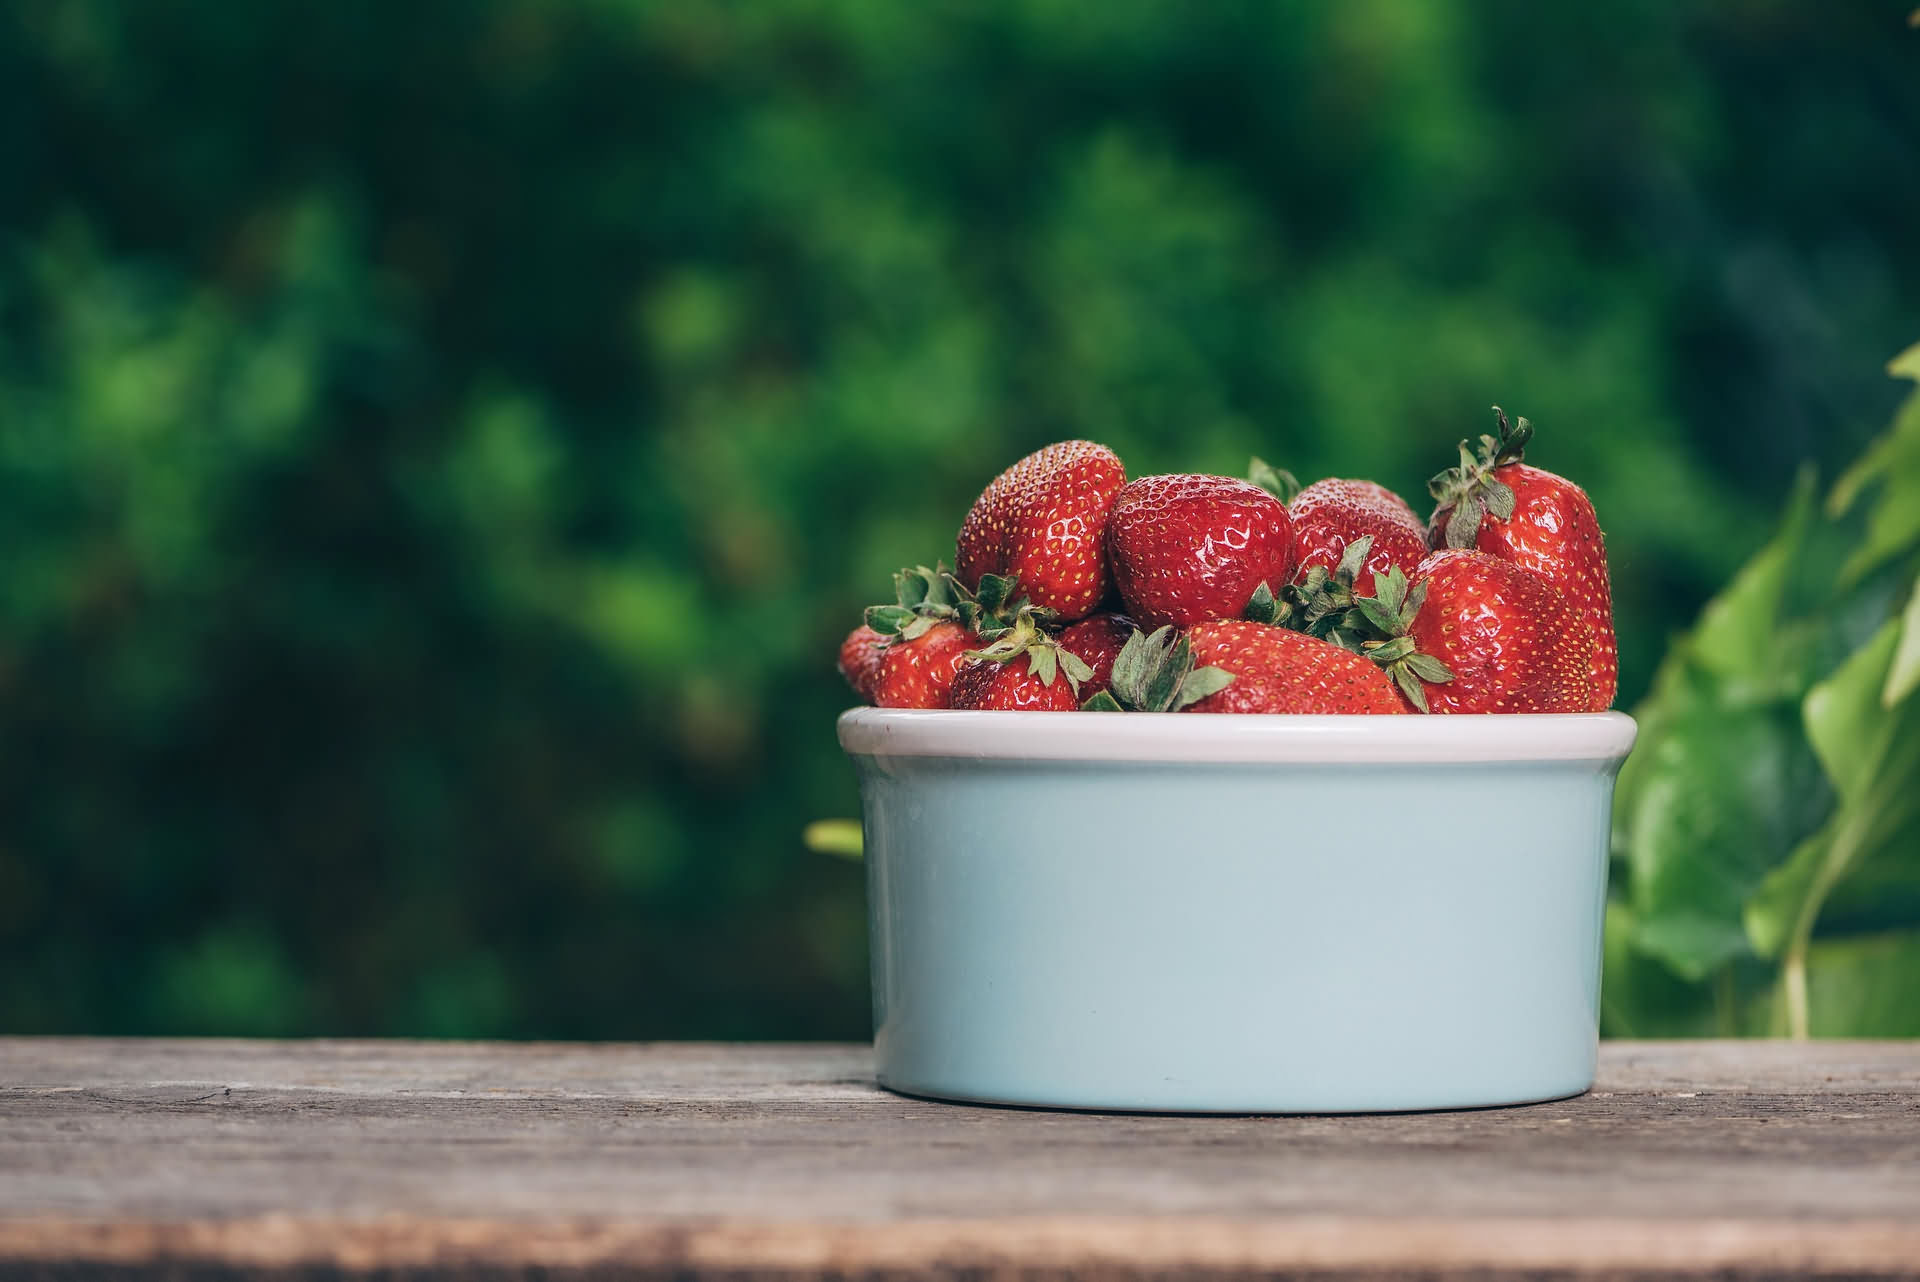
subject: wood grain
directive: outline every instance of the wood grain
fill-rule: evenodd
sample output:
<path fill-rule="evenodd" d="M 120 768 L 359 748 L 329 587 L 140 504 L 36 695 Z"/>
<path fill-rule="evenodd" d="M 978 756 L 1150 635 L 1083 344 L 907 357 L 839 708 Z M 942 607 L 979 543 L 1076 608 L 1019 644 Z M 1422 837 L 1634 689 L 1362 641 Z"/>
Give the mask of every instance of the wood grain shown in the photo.
<path fill-rule="evenodd" d="M 875 1090 L 865 1049 L 828 1046 L 582 1046 L 425 1043 L 0 1039 L 0 1276 L 449 1274 L 616 1273 L 653 1277 L 1202 1276 L 1920 1277 L 1920 1043 L 1629 1043 L 1604 1046 L 1600 1084 L 1587 1097 L 1525 1108 L 1375 1117 L 1189 1117 L 1083 1114 L 943 1105 Z"/>

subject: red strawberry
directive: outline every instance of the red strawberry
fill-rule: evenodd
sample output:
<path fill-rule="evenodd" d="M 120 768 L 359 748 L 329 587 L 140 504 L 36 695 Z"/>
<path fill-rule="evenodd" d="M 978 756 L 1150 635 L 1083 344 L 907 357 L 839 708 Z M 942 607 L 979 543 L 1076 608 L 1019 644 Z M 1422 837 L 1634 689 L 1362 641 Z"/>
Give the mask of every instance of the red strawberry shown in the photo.
<path fill-rule="evenodd" d="M 1108 548 L 1114 579 L 1130 614 L 1148 629 L 1167 624 L 1186 627 L 1211 620 L 1238 618 L 1262 583 L 1276 589 L 1288 582 L 1294 565 L 1292 520 L 1282 502 L 1253 483 L 1221 476 L 1182 474 L 1141 478 L 1127 485 L 1114 503 L 1108 531 Z"/>
<path fill-rule="evenodd" d="M 1073 440 L 1053 444 L 1015 463 L 991 482 L 970 509 L 958 537 L 957 577 L 969 590 L 978 590 L 984 574 L 1016 576 L 1020 590 L 1036 608 L 1057 611 L 1061 619 L 1078 619 L 1096 608 L 1109 585 L 1103 544 L 1109 513 L 1125 481 L 1123 466 L 1112 450 L 1089 441 Z"/>
<path fill-rule="evenodd" d="M 1137 629 L 1133 621 L 1124 615 L 1098 612 L 1070 626 L 1060 633 L 1058 640 L 1061 647 L 1077 656 L 1091 669 L 1091 677 L 1081 680 L 1079 692 L 1083 699 L 1108 688 L 1111 681 L 1114 660 Z"/>
<path fill-rule="evenodd" d="M 1421 651 L 1445 663 L 1454 679 L 1426 687 L 1426 697 L 1434 713 L 1528 713 L 1581 712 L 1594 709 L 1596 670 L 1592 635 L 1560 590 L 1538 575 L 1511 561 L 1475 551 L 1444 550 L 1431 554 L 1417 569 L 1413 588 L 1426 594 L 1406 631 Z"/>
<path fill-rule="evenodd" d="M 1305 487 L 1288 506 L 1295 528 L 1296 574 L 1317 565 L 1331 572 L 1338 566 L 1345 548 L 1357 538 L 1372 537 L 1371 549 L 1353 582 L 1356 595 L 1374 596 L 1374 577 L 1396 566 L 1409 576 L 1428 551 L 1426 529 L 1408 505 L 1393 492 L 1371 481 L 1328 478 Z"/>
<path fill-rule="evenodd" d="M 1056 672 L 1051 681 L 1044 681 L 1034 670 L 1030 656 L 1022 655 L 1007 662 L 982 657 L 969 660 L 960 667 L 953 680 L 950 706 L 957 709 L 1023 711 L 1077 711 L 1081 700 L 1066 677 Z"/>
<path fill-rule="evenodd" d="M 890 639 L 863 623 L 846 636 L 840 647 L 837 667 L 855 693 L 868 703 L 875 702 L 875 685 Z"/>
<path fill-rule="evenodd" d="M 903 637 L 887 645 L 874 688 L 874 703 L 883 708 L 943 708 L 949 705 L 949 693 L 955 674 L 976 642 L 974 635 L 954 621 L 938 621 L 911 638 Z"/>
<path fill-rule="evenodd" d="M 1593 639 L 1589 706 L 1580 710 L 1603 711 L 1611 705 L 1617 689 L 1618 659 L 1604 541 L 1591 501 L 1581 488 L 1565 478 L 1520 462 L 1534 429 L 1525 417 L 1510 424 L 1505 414 L 1495 406 L 1499 437 L 1483 436 L 1477 457 L 1461 442 L 1461 464 L 1435 476 L 1430 487 L 1439 504 L 1431 519 L 1430 536 L 1434 548 L 1475 549 L 1525 568 L 1544 578 L 1565 600 Z"/>
<path fill-rule="evenodd" d="M 1231 684 L 1190 706 L 1189 711 L 1207 713 L 1397 714 L 1406 710 L 1389 677 L 1372 661 L 1332 643 L 1295 631 L 1241 619 L 1198 624 L 1188 633 L 1194 660 L 1233 673 Z"/>

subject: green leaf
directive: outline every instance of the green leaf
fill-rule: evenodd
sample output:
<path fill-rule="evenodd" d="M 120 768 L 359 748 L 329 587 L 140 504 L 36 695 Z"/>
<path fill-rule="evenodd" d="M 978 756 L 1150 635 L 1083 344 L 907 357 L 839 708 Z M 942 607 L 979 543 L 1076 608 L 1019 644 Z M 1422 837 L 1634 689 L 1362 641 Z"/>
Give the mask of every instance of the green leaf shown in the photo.
<path fill-rule="evenodd" d="M 1743 926 L 1754 951 L 1762 957 L 1777 958 L 1788 946 L 1794 928 L 1824 868 L 1838 821 L 1831 822 L 1801 843 L 1785 862 L 1774 869 L 1763 879 L 1743 912 Z"/>
<path fill-rule="evenodd" d="M 1903 722 L 1919 720 L 1886 708 L 1880 698 L 1900 639 L 1901 622 L 1895 619 L 1884 626 L 1871 642 L 1846 661 L 1832 676 L 1809 692 L 1804 702 L 1805 731 L 1824 768 L 1846 804 L 1863 800 L 1878 780 L 1892 734 Z"/>
<path fill-rule="evenodd" d="M 1150 676 L 1142 706 L 1149 711 L 1163 711 L 1171 706 L 1175 694 L 1192 668 L 1190 641 L 1182 634 L 1174 642 Z"/>
<path fill-rule="evenodd" d="M 1173 710 L 1184 708 L 1225 688 L 1233 682 L 1233 673 L 1218 667 L 1204 667 L 1190 672 L 1182 682 Z"/>
<path fill-rule="evenodd" d="M 982 575 L 976 596 L 981 607 L 989 613 L 997 612 L 1011 600 L 1018 584 L 1018 576 Z"/>
<path fill-rule="evenodd" d="M 1808 1005 L 1811 1013 L 1810 1035 L 1822 1037 L 1920 1037 L 1920 930 L 1907 930 L 1815 942 L 1807 956 Z"/>
<path fill-rule="evenodd" d="M 1916 343 L 1892 359 L 1887 366 L 1887 372 L 1894 377 L 1901 377 L 1920 382 L 1920 343 Z"/>
<path fill-rule="evenodd" d="M 1748 942 L 1740 922 L 1677 910 L 1659 917 L 1641 920 L 1633 941 L 1640 951 L 1667 961 L 1681 977 L 1698 981 L 1748 950 Z"/>
<path fill-rule="evenodd" d="M 1251 596 L 1242 617 L 1252 621 L 1269 624 L 1275 623 L 1280 614 L 1279 603 L 1271 588 L 1266 582 L 1262 581 Z"/>
<path fill-rule="evenodd" d="M 1374 625 L 1382 635 L 1390 637 L 1397 633 L 1399 620 L 1397 611 L 1391 609 L 1376 598 L 1368 597 L 1360 597 L 1355 600 L 1355 605 L 1368 622 Z"/>
<path fill-rule="evenodd" d="M 1883 707 L 1892 708 L 1920 688 L 1920 579 L 1916 579 L 1903 615 L 1901 626 L 1901 638 L 1891 663 L 1881 697 Z"/>
<path fill-rule="evenodd" d="M 1290 504 L 1302 487 L 1292 473 L 1283 469 L 1276 469 L 1257 456 L 1250 460 L 1247 479 L 1264 490 L 1284 504 Z"/>
<path fill-rule="evenodd" d="M 1449 549 L 1462 550 L 1473 548 L 1483 516 L 1484 506 L 1477 493 L 1470 493 L 1459 500 L 1447 522 L 1446 542 Z"/>
<path fill-rule="evenodd" d="M 1408 580 L 1398 565 L 1389 568 L 1386 574 L 1375 576 L 1374 585 L 1375 590 L 1373 598 L 1393 618 L 1396 629 L 1401 618 L 1407 597 Z M 1368 598 L 1356 598 L 1363 601 Z"/>
<path fill-rule="evenodd" d="M 1402 694 L 1419 712 L 1426 713 L 1430 710 L 1423 686 L 1407 665 L 1395 664 L 1390 670 L 1391 675 Z"/>
<path fill-rule="evenodd" d="M 1780 531 L 1705 608 L 1688 644 L 1689 657 L 1705 669 L 1738 687 L 1732 693 L 1741 698 L 1797 697 L 1803 687 L 1799 665 L 1783 657 L 1780 632 L 1796 568 L 1804 561 L 1815 512 L 1815 485 L 1810 469 L 1800 473 Z"/>
<path fill-rule="evenodd" d="M 1890 431 L 1877 441 L 1836 483 L 1828 501 L 1828 511 L 1836 516 L 1850 510 L 1868 488 L 1878 485 L 1881 489 L 1868 517 L 1866 531 L 1839 573 L 1842 584 L 1854 584 L 1873 571 L 1920 545 L 1920 391 L 1907 397 Z M 1912 349 L 1895 361 L 1896 372 L 1911 374 Z"/>
<path fill-rule="evenodd" d="M 1088 697 L 1081 705 L 1081 711 L 1098 712 L 1124 712 L 1123 706 L 1108 691 L 1102 690 Z"/>
<path fill-rule="evenodd" d="M 1516 505 L 1516 496 L 1511 487 L 1502 482 L 1489 477 L 1485 483 L 1485 505 L 1487 512 L 1502 521 L 1510 521 L 1513 517 Z"/>
<path fill-rule="evenodd" d="M 872 606 L 865 611 L 865 624 L 882 635 L 894 636 L 899 634 L 904 626 L 914 620 L 916 616 L 912 610 L 901 606 Z"/>
<path fill-rule="evenodd" d="M 802 831 L 802 842 L 808 850 L 857 860 L 863 856 L 863 833 L 861 821 L 852 819 L 824 819 L 809 823 Z"/>
<path fill-rule="evenodd" d="M 1370 554 L 1374 541 L 1372 535 L 1364 535 L 1346 544 L 1336 565 L 1333 577 L 1350 584 L 1356 581 Z"/>
<path fill-rule="evenodd" d="M 1409 629 L 1427 599 L 1429 584 L 1423 580 L 1406 593 L 1399 607 L 1399 626 L 1401 630 Z M 1404 583 L 1404 577 L 1397 566 L 1391 569 L 1388 576 L 1389 581 L 1398 579 Z"/>
<path fill-rule="evenodd" d="M 1170 631 L 1170 627 L 1162 627 L 1150 636 L 1137 629 L 1123 645 L 1115 660 L 1109 683 L 1122 699 L 1137 706 L 1144 690 L 1148 669 L 1163 637 Z"/>
<path fill-rule="evenodd" d="M 1840 798 L 1838 810 L 1816 839 L 1799 848 L 1787 866 L 1764 883 L 1745 914 L 1746 930 L 1757 946 L 1785 955 L 1790 981 L 1788 995 L 1791 1026 L 1798 1034 L 1810 1025 L 1812 988 L 1793 977 L 1810 975 L 1810 944 L 1828 901 L 1854 877 L 1864 874 L 1882 886 L 1920 887 L 1920 703 L 1909 698 L 1888 709 L 1881 699 L 1903 630 L 1903 620 L 1890 620 L 1876 637 L 1809 693 L 1804 702 L 1806 735 Z"/>
<path fill-rule="evenodd" d="M 1060 647 L 1058 654 L 1059 666 L 1074 683 L 1092 680 L 1094 676 L 1094 669 L 1083 659 L 1069 650 Z"/>
<path fill-rule="evenodd" d="M 1417 652 L 1407 657 L 1406 664 L 1423 682 L 1444 683 L 1452 681 L 1456 675 L 1444 662 L 1433 656 L 1423 653 Z"/>
<path fill-rule="evenodd" d="M 1058 668 L 1057 657 L 1060 652 L 1056 647 L 1049 645 L 1035 645 L 1027 650 L 1029 670 L 1046 686 L 1051 686 L 1056 677 Z"/>
<path fill-rule="evenodd" d="M 902 570 L 894 575 L 897 602 L 900 607 L 910 609 L 919 605 L 926 600 L 930 586 L 924 574 L 914 570 Z"/>
<path fill-rule="evenodd" d="M 1416 643 L 1411 636 L 1400 636 L 1391 641 L 1375 645 L 1369 652 L 1369 657 L 1383 666 L 1396 663 L 1414 654 Z"/>
<path fill-rule="evenodd" d="M 1827 815 L 1832 795 L 1790 705 L 1730 707 L 1704 699 L 1678 712 L 1639 745 L 1637 785 L 1617 795 L 1615 819 L 1629 857 L 1631 901 L 1639 921 L 1639 944 L 1682 976 L 1698 980 L 1745 948 L 1743 918 L 1748 900 L 1763 881 Z"/>

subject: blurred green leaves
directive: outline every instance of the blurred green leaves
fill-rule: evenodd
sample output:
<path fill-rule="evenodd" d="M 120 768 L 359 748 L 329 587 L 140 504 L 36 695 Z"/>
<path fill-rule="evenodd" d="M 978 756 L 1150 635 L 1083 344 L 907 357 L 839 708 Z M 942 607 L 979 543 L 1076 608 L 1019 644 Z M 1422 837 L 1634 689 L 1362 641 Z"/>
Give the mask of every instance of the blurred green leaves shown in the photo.
<path fill-rule="evenodd" d="M 1132 472 L 1238 468 L 1255 452 L 1303 477 L 1365 474 L 1412 496 L 1495 400 L 1541 424 L 1537 461 L 1586 485 L 1608 532 L 1628 701 L 1646 691 L 1669 638 L 1767 540 L 1803 461 L 1832 476 L 1858 457 L 1894 400 L 1860 356 L 1908 336 L 1920 173 L 1909 161 L 1920 92 L 1901 4 L 1412 4 L 876 4 L 791 0 L 433 0 L 253 6 L 30 0 L 0 8 L 0 1029 L 27 1031 L 460 1032 L 536 1036 L 859 1036 L 866 1028 L 859 870 L 798 849 L 807 818 L 852 811 L 854 781 L 833 740 L 835 644 L 901 565 L 940 559 L 982 483 L 1046 441 L 1086 435 L 1115 447 Z M 1652 859 L 1610 928 L 1610 1004 L 1666 1028 L 1712 1020 L 1713 993 L 1771 994 L 1743 914 L 1839 802 L 1800 726 L 1802 700 L 1892 618 L 1907 587 L 1890 580 L 1915 505 L 1904 443 L 1869 454 L 1838 490 L 1846 516 L 1808 514 L 1809 561 L 1855 574 L 1823 627 L 1796 565 L 1760 585 L 1774 631 L 1712 630 L 1654 701 L 1694 729 L 1650 755 L 1753 799 L 1731 828 L 1674 790 L 1637 821 L 1699 859 Z M 1834 978 L 1905 954 L 1867 943 L 1907 920 L 1897 862 L 1871 856 L 1828 890 L 1807 955 L 1812 1026 L 1844 1008 Z"/>
<path fill-rule="evenodd" d="M 1891 428 L 1841 480 L 1821 512 L 1805 479 L 1778 535 L 1705 610 L 1697 628 L 1674 645 L 1641 709 L 1642 742 L 1621 775 L 1614 841 L 1625 862 L 1610 917 L 1608 982 L 1622 991 L 1608 1006 L 1616 1030 L 1674 1018 L 1705 1030 L 1871 1036 L 1920 1032 L 1920 739 L 1920 703 L 1912 670 L 1920 640 L 1920 525 L 1909 520 L 1920 494 L 1920 391 L 1910 394 Z M 1892 362 L 1890 372 L 1920 381 L 1918 347 Z M 1678 980 L 1655 992 L 1643 972 L 1650 959 Z"/>

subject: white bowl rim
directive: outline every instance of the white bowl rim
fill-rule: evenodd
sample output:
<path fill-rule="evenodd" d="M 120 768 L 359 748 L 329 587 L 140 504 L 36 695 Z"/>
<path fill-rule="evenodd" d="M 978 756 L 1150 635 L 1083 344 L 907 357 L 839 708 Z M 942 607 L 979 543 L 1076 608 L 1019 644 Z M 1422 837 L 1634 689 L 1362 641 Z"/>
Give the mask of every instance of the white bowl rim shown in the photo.
<path fill-rule="evenodd" d="M 1434 764 L 1547 761 L 1621 762 L 1633 748 L 1637 724 L 1625 713 L 1422 715 L 1241 715 L 1021 712 L 859 708 L 842 713 L 837 726 L 840 743 L 850 755 L 1029 761 L 1163 763 L 1427 763 Z"/>

